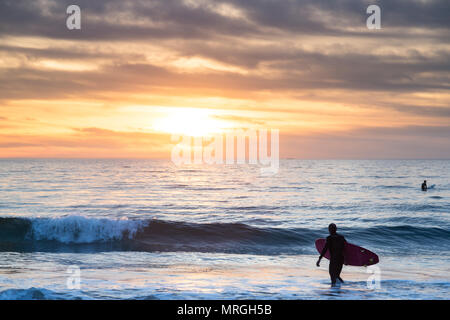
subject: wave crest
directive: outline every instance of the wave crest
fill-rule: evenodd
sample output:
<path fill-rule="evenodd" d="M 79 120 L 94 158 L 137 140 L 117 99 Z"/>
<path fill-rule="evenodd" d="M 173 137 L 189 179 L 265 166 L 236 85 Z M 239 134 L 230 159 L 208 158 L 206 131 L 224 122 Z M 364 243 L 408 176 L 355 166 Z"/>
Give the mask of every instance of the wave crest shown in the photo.
<path fill-rule="evenodd" d="M 135 220 L 127 219 L 88 218 L 81 216 L 68 216 L 57 218 L 0 218 L 0 251 L 53 251 L 86 249 L 92 251 L 174 251 L 281 254 L 315 253 L 314 244 L 315 239 L 327 236 L 324 229 L 257 227 L 241 223 L 194 223 L 148 219 Z M 449 230 L 439 227 L 431 227 L 404 225 L 395 226 L 374 226 L 366 228 L 341 228 L 342 233 L 348 241 L 370 248 L 377 247 L 382 249 L 408 245 L 427 248 L 438 245 L 442 248 L 449 248 Z"/>
<path fill-rule="evenodd" d="M 125 219 L 119 220 L 88 218 L 80 216 L 71 216 L 62 218 L 44 218 L 32 220 L 30 232 L 26 235 L 31 239 L 36 240 L 52 240 L 64 243 L 87 243 L 113 241 L 125 239 L 133 239 L 139 229 L 143 227 L 144 221 L 130 220 Z"/>

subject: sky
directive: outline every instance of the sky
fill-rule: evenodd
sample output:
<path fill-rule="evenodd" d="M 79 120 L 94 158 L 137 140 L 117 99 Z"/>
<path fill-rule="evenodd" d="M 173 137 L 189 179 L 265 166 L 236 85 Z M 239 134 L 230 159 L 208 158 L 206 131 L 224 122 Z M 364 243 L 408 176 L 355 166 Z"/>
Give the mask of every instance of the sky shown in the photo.
<path fill-rule="evenodd" d="M 393 159 L 450 158 L 450 2 L 446 0 L 391 0 L 381 1 L 341 0 L 333 1 L 311 0 L 169 0 L 147 1 L 112 0 L 104 1 L 80 0 L 0 0 L 0 157 L 113 158 L 168 158 L 173 147 L 172 134 L 207 134 L 236 129 L 279 129 L 280 158 L 321 159 Z M 371 3 L 381 7 L 381 30 L 366 28 L 366 9 Z M 66 7 L 76 3 L 81 9 L 81 30 L 68 30 Z"/>

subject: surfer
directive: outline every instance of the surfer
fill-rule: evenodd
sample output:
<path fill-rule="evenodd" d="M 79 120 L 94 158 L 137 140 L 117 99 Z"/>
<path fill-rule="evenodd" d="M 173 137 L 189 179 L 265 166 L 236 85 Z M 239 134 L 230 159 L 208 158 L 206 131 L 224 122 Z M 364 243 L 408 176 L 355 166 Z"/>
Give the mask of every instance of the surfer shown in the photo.
<path fill-rule="evenodd" d="M 340 276 L 344 262 L 344 249 L 346 241 L 342 235 L 337 234 L 337 227 L 333 222 L 328 227 L 330 235 L 326 239 L 326 243 L 322 251 L 316 264 L 319 268 L 322 257 L 326 254 L 327 250 L 330 250 L 330 255 L 329 272 L 331 280 L 331 285 L 334 287 L 338 278 L 342 283 L 343 281 Z"/>
<path fill-rule="evenodd" d="M 428 187 L 427 186 L 427 182 L 425 179 L 421 186 L 422 191 L 427 191 Z"/>

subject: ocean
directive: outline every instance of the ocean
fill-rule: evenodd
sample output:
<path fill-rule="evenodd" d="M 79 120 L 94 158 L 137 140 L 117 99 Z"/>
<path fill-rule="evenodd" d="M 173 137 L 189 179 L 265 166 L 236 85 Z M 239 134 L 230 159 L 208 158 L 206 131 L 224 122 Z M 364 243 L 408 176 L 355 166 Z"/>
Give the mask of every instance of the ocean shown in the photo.
<path fill-rule="evenodd" d="M 67 159 L 0 159 L 0 299 L 449 299 L 450 292 L 450 160 L 281 160 L 278 174 L 264 177 L 257 165 L 192 165 L 176 166 L 170 161 L 159 160 Z M 344 266 L 342 276 L 345 282 L 336 288 L 331 288 L 328 272 L 328 260 L 323 259 L 320 268 L 315 265 L 318 255 L 314 245 L 315 239 L 328 236 L 327 225 L 332 222 L 337 224 L 339 233 L 345 236 L 348 242 L 362 246 L 378 254 L 380 261 L 374 268 Z M 421 191 L 420 186 L 425 179 L 431 187 L 427 192 Z"/>

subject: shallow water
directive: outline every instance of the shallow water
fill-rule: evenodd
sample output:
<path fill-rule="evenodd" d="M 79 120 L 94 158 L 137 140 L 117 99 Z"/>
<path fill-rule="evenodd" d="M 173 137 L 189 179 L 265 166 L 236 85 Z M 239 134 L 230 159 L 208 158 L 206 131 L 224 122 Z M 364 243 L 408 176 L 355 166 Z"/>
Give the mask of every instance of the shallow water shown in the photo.
<path fill-rule="evenodd" d="M 448 299 L 450 291 L 450 182 L 450 160 L 324 161 L 281 160 L 279 174 L 269 177 L 260 175 L 260 168 L 248 165 L 175 167 L 170 161 L 140 160 L 0 160 L 0 299 L 208 299 Z M 334 221 L 348 241 L 365 247 L 379 254 L 379 287 L 372 287 L 365 267 L 344 267 L 342 277 L 347 281 L 338 288 L 330 288 L 325 258 L 320 268 L 314 267 L 317 256 L 313 240 L 327 235 L 326 226 Z M 69 289 L 67 269 L 72 266 L 80 267 L 80 289 Z M 420 184 L 425 178 L 434 188 L 426 192 L 420 191 Z"/>

